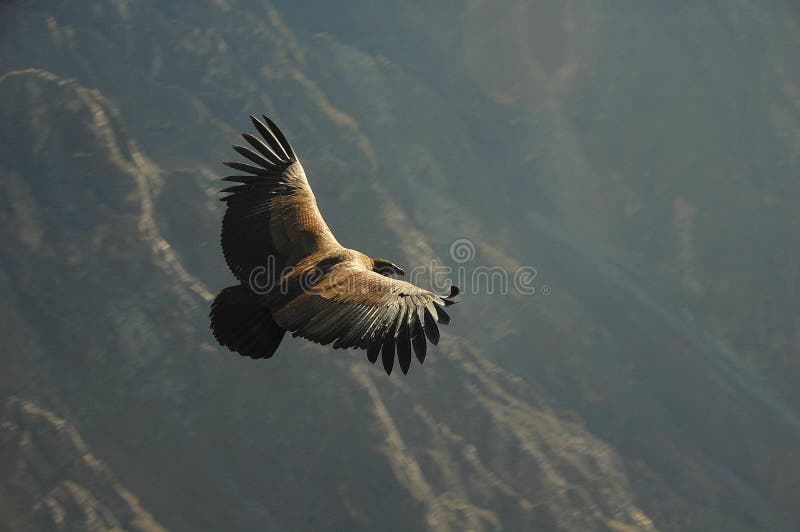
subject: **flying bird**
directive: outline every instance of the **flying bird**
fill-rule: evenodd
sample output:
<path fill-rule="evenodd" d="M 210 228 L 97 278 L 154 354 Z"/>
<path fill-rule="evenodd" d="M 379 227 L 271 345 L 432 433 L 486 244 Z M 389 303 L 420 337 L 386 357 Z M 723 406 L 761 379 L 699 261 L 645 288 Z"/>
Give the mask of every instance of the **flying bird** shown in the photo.
<path fill-rule="evenodd" d="M 436 346 L 440 337 L 437 324 L 447 324 L 451 320 L 444 308 L 454 303 L 459 289 L 453 285 L 448 296 L 442 296 L 396 278 L 404 271 L 389 260 L 370 257 L 359 251 L 343 247 L 334 236 L 321 215 L 304 170 L 294 150 L 280 129 L 265 115 L 263 120 L 250 116 L 259 137 L 248 133 L 242 135 L 249 147 L 234 145 L 233 149 L 247 161 L 223 163 L 239 173 L 222 179 L 237 184 L 221 191 L 229 194 L 220 199 L 228 205 L 222 222 L 221 245 L 226 263 L 239 283 L 222 290 L 212 303 L 210 313 L 211 329 L 217 341 L 231 350 L 255 359 L 272 357 L 286 333 L 324 345 L 333 344 L 333 348 L 356 348 L 366 350 L 368 360 L 374 364 L 380 355 L 385 371 L 390 374 L 396 358 L 403 374 L 409 371 L 412 350 L 421 364 L 426 358 L 427 341 Z"/>

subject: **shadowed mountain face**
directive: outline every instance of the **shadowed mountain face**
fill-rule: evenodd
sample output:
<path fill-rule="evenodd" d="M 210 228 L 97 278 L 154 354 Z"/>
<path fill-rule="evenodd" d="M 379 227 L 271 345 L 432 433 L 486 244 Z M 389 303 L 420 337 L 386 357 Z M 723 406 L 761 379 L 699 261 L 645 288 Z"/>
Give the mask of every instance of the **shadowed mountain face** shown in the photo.
<path fill-rule="evenodd" d="M 436 7 L 351 0 L 322 8 L 315 2 L 203 1 L 182 5 L 145 1 L 96 0 L 88 3 L 15 2 L 0 4 L 0 332 L 4 341 L 0 389 L 0 523 L 13 529 L 484 530 L 794 529 L 800 521 L 800 387 L 800 253 L 797 246 L 800 156 L 800 14 L 792 3 L 716 2 L 677 9 L 630 2 L 439 2 Z M 323 214 L 342 245 L 395 260 L 408 271 L 432 261 L 464 269 L 463 295 L 440 345 L 405 378 L 369 365 L 361 352 L 329 350 L 288 338 L 271 361 L 252 361 L 217 347 L 207 328 L 211 294 L 232 283 L 219 248 L 218 179 L 250 112 L 273 116 L 299 152 Z M 524 295 L 511 279 L 507 295 L 470 274 L 483 266 L 536 268 L 535 295 Z M 463 263 L 449 253 L 456 239 L 468 239 L 475 256 Z"/>

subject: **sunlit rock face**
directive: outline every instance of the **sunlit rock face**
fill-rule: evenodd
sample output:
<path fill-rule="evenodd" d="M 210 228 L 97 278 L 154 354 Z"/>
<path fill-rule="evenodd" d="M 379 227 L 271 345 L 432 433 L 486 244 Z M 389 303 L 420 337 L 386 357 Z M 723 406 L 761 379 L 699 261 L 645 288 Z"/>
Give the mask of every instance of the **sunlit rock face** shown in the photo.
<path fill-rule="evenodd" d="M 793 59 L 799 38 L 796 10 L 741 1 L 722 6 L 647 7 L 634 2 L 603 6 L 590 2 L 447 2 L 424 8 L 401 1 L 381 4 L 352 0 L 325 7 L 316 2 L 199 2 L 179 7 L 158 2 L 8 3 L 0 6 L 0 239 L 0 332 L 4 341 L 0 394 L 5 404 L 0 437 L 0 522 L 17 529 L 210 529 L 261 530 L 792 529 L 799 516 L 798 407 L 798 173 L 800 162 L 800 65 Z M 207 325 L 208 299 L 230 279 L 219 250 L 218 179 L 249 113 L 270 114 L 290 136 L 309 175 L 323 215 L 342 244 L 394 259 L 408 271 L 418 265 L 535 267 L 535 295 L 489 293 L 487 287 L 466 282 L 448 336 L 407 378 L 387 377 L 355 351 L 339 352 L 286 341 L 273 359 L 254 363 L 216 347 Z M 467 263 L 455 262 L 448 252 L 456 239 L 469 239 L 476 252 Z"/>
<path fill-rule="evenodd" d="M 139 503 L 135 495 L 119 482 L 105 464 L 93 454 L 75 428 L 63 419 L 34 403 L 12 397 L 7 401 L 0 427 L 0 447 L 3 451 L 1 470 L 5 481 L 1 492 L 5 502 L 3 516 L 5 525 L 13 529 L 46 530 L 89 530 L 94 531 L 126 529 L 157 532 L 165 530 Z"/>

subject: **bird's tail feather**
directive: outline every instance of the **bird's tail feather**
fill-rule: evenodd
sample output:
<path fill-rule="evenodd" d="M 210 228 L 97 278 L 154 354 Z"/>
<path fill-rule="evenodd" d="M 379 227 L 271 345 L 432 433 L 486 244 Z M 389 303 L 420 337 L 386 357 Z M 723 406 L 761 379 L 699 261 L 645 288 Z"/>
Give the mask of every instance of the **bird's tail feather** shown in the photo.
<path fill-rule="evenodd" d="M 268 308 L 260 304 L 257 295 L 241 285 L 226 287 L 217 296 L 211 306 L 210 318 L 213 335 L 220 344 L 245 356 L 253 358 L 270 358 L 278 348 L 286 331 L 275 323 Z"/>

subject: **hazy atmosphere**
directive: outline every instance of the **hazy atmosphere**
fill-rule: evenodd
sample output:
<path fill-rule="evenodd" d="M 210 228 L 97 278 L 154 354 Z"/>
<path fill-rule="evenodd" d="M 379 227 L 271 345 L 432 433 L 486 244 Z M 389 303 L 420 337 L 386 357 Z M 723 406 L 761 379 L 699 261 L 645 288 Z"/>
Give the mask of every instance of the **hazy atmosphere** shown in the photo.
<path fill-rule="evenodd" d="M 799 530 L 800 526 L 800 50 L 800 9 L 794 0 L 675 2 L 560 0 L 339 1 L 279 0 L 88 0 L 83 2 L 21 0 L 0 2 L 0 339 L 0 530 L 429 530 L 435 531 L 616 530 Z M 369 363 L 361 350 L 334 350 L 287 336 L 273 359 L 252 361 L 218 345 L 209 329 L 209 304 L 219 290 L 234 283 L 220 248 L 221 180 L 252 115 L 268 114 L 284 131 L 301 159 L 322 214 L 341 244 L 396 261 L 420 285 L 438 284 L 434 271 L 443 270 L 463 290 L 437 345 L 405 375 Z"/>

